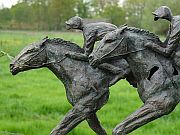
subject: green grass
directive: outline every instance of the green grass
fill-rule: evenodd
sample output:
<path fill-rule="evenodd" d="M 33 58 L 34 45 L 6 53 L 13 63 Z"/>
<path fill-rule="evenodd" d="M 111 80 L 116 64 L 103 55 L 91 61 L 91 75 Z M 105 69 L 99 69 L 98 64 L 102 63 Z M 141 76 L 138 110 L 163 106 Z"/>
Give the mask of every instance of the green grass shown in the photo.
<path fill-rule="evenodd" d="M 9 64 L 10 62 L 6 56 L 0 58 L 0 135 L 48 135 L 51 130 L 55 127 L 70 108 L 72 108 L 66 99 L 65 90 L 62 83 L 47 69 L 43 69 L 33 70 L 27 72 L 21 73 L 16 76 L 12 76 L 9 71 Z M 108 132 L 109 135 L 110 135 L 114 127 L 124 119 L 130 114 L 140 107 L 142 104 L 138 96 L 136 89 L 132 88 L 124 79 L 112 87 L 110 91 L 110 98 L 107 104 L 98 112 L 98 116 L 102 124 Z M 16 55 L 24 46 L 28 44 L 39 40 L 43 38 L 48 35 L 50 37 L 60 37 L 64 39 L 72 41 L 80 45 L 83 43 L 82 35 L 78 33 L 69 33 L 47 32 L 37 32 L 15 31 L 0 31 L 0 49 L 9 53 L 12 55 Z M 180 106 L 178 105 L 174 111 L 169 115 L 161 118 L 134 131 L 131 135 L 180 135 Z M 83 122 L 75 128 L 69 135 L 95 135 L 88 126 L 86 122 Z"/>

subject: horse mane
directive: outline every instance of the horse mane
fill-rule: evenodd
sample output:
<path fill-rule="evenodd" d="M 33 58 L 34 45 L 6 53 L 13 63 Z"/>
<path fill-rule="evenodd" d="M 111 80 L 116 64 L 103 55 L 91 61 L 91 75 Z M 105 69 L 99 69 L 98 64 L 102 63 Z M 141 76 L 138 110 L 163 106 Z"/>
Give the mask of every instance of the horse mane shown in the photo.
<path fill-rule="evenodd" d="M 138 34 L 140 34 L 148 37 L 148 39 L 153 40 L 155 40 L 157 42 L 162 43 L 158 36 L 155 34 L 147 30 L 142 29 L 134 27 L 127 27 L 126 30 L 134 32 Z M 149 37 L 150 37 L 150 38 L 149 39 Z"/>
<path fill-rule="evenodd" d="M 66 46 L 70 48 L 74 51 L 79 52 L 83 52 L 83 49 L 79 46 L 76 44 L 69 41 L 64 40 L 60 38 L 54 38 L 52 39 L 47 39 L 47 42 L 51 44 L 57 45 L 61 45 Z"/>

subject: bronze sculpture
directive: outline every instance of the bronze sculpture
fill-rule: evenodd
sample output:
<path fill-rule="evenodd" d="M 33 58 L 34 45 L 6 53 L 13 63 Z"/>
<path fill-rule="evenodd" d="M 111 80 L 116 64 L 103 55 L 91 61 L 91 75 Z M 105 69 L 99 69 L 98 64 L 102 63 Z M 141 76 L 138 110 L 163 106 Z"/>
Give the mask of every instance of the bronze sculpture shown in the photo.
<path fill-rule="evenodd" d="M 46 38 L 41 41 L 30 45 L 26 47 L 18 54 L 10 65 L 10 69 L 13 75 L 16 75 L 17 73 L 32 69 L 41 68 L 45 67 L 50 69 L 57 77 L 59 79 L 63 82 L 66 89 L 67 97 L 72 106 L 74 106 L 66 115 L 63 119 L 61 123 L 52 131 L 51 135 L 64 135 L 71 131 L 74 127 L 84 120 L 88 120 L 87 121 L 89 125 L 97 134 L 102 135 L 106 135 L 105 131 L 102 127 L 95 113 L 108 101 L 109 93 L 109 85 L 111 81 L 114 77 L 114 74 L 98 69 L 94 69 L 90 66 L 88 62 L 71 59 L 65 55 L 67 51 L 73 51 L 77 53 L 81 53 L 84 51 L 78 46 L 70 42 L 59 39 L 50 39 Z M 112 61 L 112 64 L 118 65 L 122 68 L 126 70 L 129 66 L 125 60 Z M 128 74 L 127 78 L 129 77 L 130 81 L 132 81 L 132 75 Z"/>
<path fill-rule="evenodd" d="M 79 60 L 88 61 L 88 57 L 92 52 L 94 48 L 95 42 L 100 40 L 108 33 L 118 28 L 116 26 L 112 24 L 103 22 L 93 23 L 88 23 L 86 24 L 82 18 L 77 16 L 75 16 L 66 21 L 66 27 L 69 31 L 69 29 L 75 29 L 83 31 L 84 43 L 83 47 L 84 51 L 83 53 L 77 53 L 70 51 L 66 53 L 66 57 L 67 56 L 71 58 Z M 129 70 L 125 70 L 117 67 L 111 64 L 107 63 L 103 63 L 100 68 L 103 69 L 105 69 L 117 75 L 116 76 L 111 82 L 110 85 L 113 85 L 118 81 L 124 77 L 124 76 L 121 75 L 128 74 Z M 125 73 L 122 73 L 123 72 Z"/>
<path fill-rule="evenodd" d="M 103 105 L 107 103 L 109 94 L 109 86 L 113 85 L 117 80 L 116 75 L 120 76 L 120 79 L 126 78 L 131 85 L 138 88 L 138 92 L 139 96 L 144 103 L 144 105 L 128 117 L 113 130 L 113 135 L 125 135 L 146 124 L 164 115 L 171 113 L 179 102 L 180 100 L 180 74 L 179 58 L 180 54 L 178 47 L 179 43 L 179 17 L 173 17 L 171 12 L 168 7 L 163 6 L 154 12 L 155 20 L 162 18 L 171 21 L 171 27 L 169 35 L 165 43 L 161 42 L 158 36 L 148 31 L 124 25 L 119 28 L 113 25 L 104 23 L 96 24 L 89 24 L 87 28 L 82 22 L 82 19 L 76 16 L 66 22 L 68 28 L 79 29 L 83 31 L 85 41 L 83 49 L 72 43 L 61 39 L 50 39 L 46 38 L 39 42 L 30 45 L 23 49 L 19 55 L 15 58 L 10 66 L 11 71 L 13 75 L 27 70 L 46 67 L 50 69 L 65 85 L 68 101 L 72 104 L 73 108 L 68 112 L 61 122 L 51 133 L 51 135 L 64 135 L 68 133 L 83 120 L 87 120 L 90 127 L 96 134 L 103 135 L 107 134 L 101 125 L 96 115 L 96 113 Z M 102 39 L 96 49 L 93 51 L 95 41 L 99 40 Z M 169 57 L 173 55 L 173 59 Z M 108 29 L 103 29 L 105 27 Z"/>
<path fill-rule="evenodd" d="M 164 115 L 171 113 L 179 102 L 180 100 L 180 78 L 179 74 L 180 72 L 179 68 L 173 65 L 171 60 L 146 48 L 145 45 L 146 43 L 150 42 L 161 45 L 162 43 L 156 35 L 145 30 L 140 29 L 131 27 L 127 27 L 125 28 L 116 30 L 107 34 L 100 42 L 98 46 L 89 57 L 90 57 L 90 64 L 95 67 L 104 62 L 115 59 L 126 59 L 132 71 L 134 76 L 137 81 L 137 85 L 139 96 L 144 103 L 144 105 L 128 117 L 122 122 L 118 125 L 116 127 L 113 131 L 113 135 L 122 135 L 127 134 L 140 127 Z"/>
<path fill-rule="evenodd" d="M 93 50 L 95 42 L 101 40 L 107 33 L 112 31 L 118 28 L 116 27 L 118 26 L 116 26 L 112 24 L 103 22 L 93 23 L 87 23 L 89 24 L 84 23 L 83 19 L 80 17 L 76 16 L 71 18 L 67 21 L 66 22 L 66 28 L 69 29 L 77 29 L 82 31 L 83 32 L 84 42 L 83 49 L 84 47 L 84 52 L 85 56 L 89 56 Z"/>

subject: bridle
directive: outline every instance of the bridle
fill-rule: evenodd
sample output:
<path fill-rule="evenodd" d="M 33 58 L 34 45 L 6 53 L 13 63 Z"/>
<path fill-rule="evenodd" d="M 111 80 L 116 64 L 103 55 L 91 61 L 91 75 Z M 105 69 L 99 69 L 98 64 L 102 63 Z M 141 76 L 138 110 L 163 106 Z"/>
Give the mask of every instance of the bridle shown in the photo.
<path fill-rule="evenodd" d="M 100 57 L 95 53 L 94 52 L 92 53 L 95 57 L 96 58 L 100 60 L 98 61 L 105 59 L 104 57 L 108 56 L 109 55 L 115 51 L 119 45 L 120 44 L 123 42 L 124 38 L 124 36 L 116 45 L 111 51 L 107 53 Z M 120 54 L 109 57 L 109 59 L 116 57 L 120 57 L 130 54 L 142 51 L 146 49 L 147 48 L 144 48 L 140 49 L 133 51 L 122 53 L 120 53 Z M 127 47 L 126 50 L 127 52 Z"/>
<path fill-rule="evenodd" d="M 26 64 L 23 66 L 30 68 L 37 68 L 41 67 L 48 66 L 51 64 L 58 63 L 60 63 L 67 58 L 65 54 L 64 57 L 61 59 L 57 61 L 53 60 L 52 61 L 48 61 L 47 57 L 48 55 L 47 54 L 46 47 L 44 44 L 43 48 L 30 58 L 24 62 Z M 47 62 L 40 64 L 42 65 L 37 65 L 29 66 L 27 63 L 32 60 L 32 59 L 36 57 L 41 53 L 43 53 L 41 52 L 45 51 L 45 56 L 47 60 L 46 59 Z"/>

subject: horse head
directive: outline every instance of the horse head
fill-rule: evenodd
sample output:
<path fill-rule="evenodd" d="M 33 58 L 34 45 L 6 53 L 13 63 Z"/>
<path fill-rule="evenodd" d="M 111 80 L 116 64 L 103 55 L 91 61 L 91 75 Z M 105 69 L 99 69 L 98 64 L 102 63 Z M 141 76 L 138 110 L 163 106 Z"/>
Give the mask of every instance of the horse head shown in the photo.
<path fill-rule="evenodd" d="M 41 41 L 33 43 L 25 47 L 13 60 L 10 65 L 10 70 L 13 75 L 16 75 L 17 73 L 32 69 L 39 68 L 44 66 L 47 60 L 46 56 L 45 43 L 47 40 L 47 38 L 42 39 Z"/>
<path fill-rule="evenodd" d="M 95 48 L 91 55 L 89 57 L 89 62 L 91 66 L 95 67 L 100 64 L 107 60 L 117 57 L 119 51 L 124 52 L 126 48 L 124 46 L 118 47 L 118 45 L 122 43 L 124 39 L 124 35 L 122 34 L 123 32 L 127 27 L 128 26 L 125 26 L 119 29 L 117 29 L 105 35 L 105 36 L 99 43 L 97 48 Z"/>

